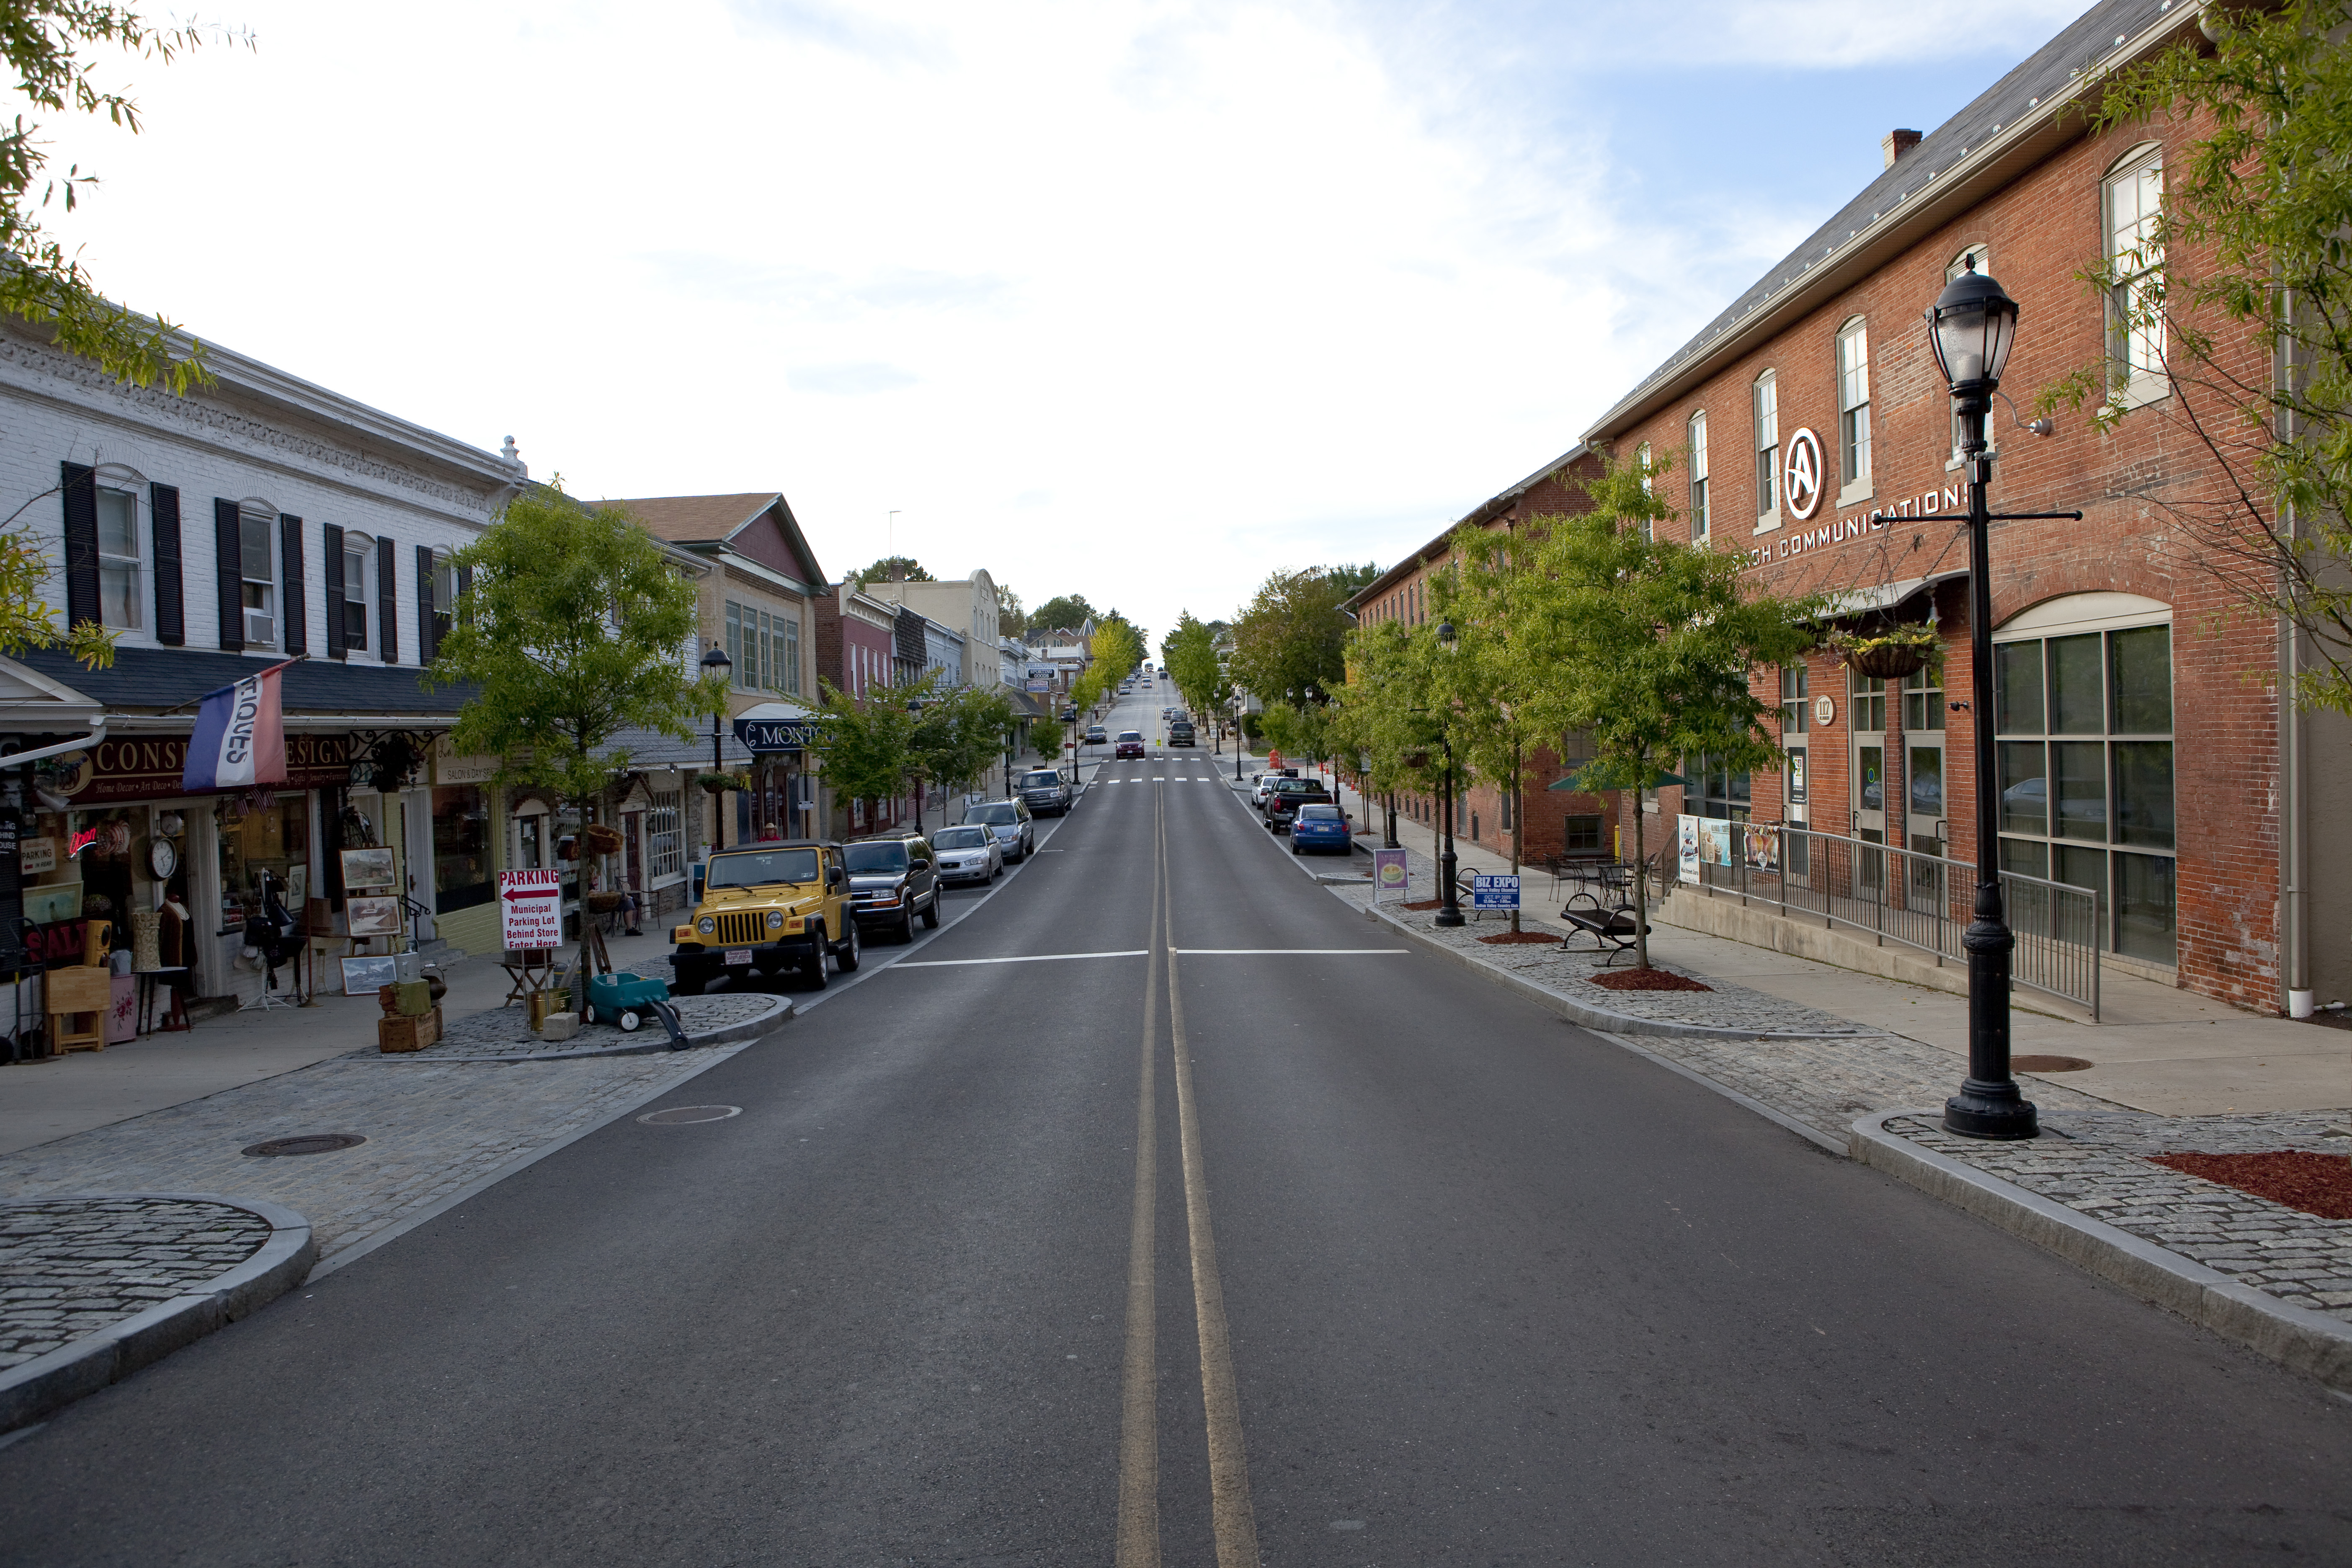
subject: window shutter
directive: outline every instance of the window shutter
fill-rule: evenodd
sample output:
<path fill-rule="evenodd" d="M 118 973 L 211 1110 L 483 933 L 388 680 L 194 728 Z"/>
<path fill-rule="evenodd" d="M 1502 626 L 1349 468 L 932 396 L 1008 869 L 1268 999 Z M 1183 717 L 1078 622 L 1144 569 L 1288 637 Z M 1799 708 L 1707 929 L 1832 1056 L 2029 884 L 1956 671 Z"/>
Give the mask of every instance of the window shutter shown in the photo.
<path fill-rule="evenodd" d="M 437 653 L 435 619 L 433 554 L 429 546 L 420 544 L 415 548 L 418 585 L 417 605 L 419 653 L 420 664 L 430 664 Z"/>
<path fill-rule="evenodd" d="M 65 461 L 61 466 L 68 628 L 88 622 L 101 622 L 94 468 Z"/>
<path fill-rule="evenodd" d="M 457 591 L 460 606 L 452 606 L 453 611 L 462 605 L 470 593 L 472 574 L 470 566 L 461 564 L 457 571 Z"/>
<path fill-rule="evenodd" d="M 176 487 L 156 484 L 151 486 L 153 551 L 155 632 L 158 642 L 168 647 L 184 644 L 184 616 L 183 597 L 183 558 L 179 491 Z"/>
<path fill-rule="evenodd" d="M 227 651 L 241 651 L 245 646 L 242 636 L 241 549 L 240 513 L 236 500 L 215 498 L 215 520 L 220 647 Z"/>
<path fill-rule="evenodd" d="M 347 654 L 345 621 L 346 582 L 343 530 L 336 525 L 322 525 L 325 626 L 325 654 L 330 658 L 344 658 Z"/>
<path fill-rule="evenodd" d="M 307 604 L 303 520 L 294 515 L 280 514 L 282 569 L 281 601 L 283 612 L 282 650 L 289 654 L 307 654 Z"/>
<path fill-rule="evenodd" d="M 378 539 L 379 623 L 382 660 L 388 663 L 398 663 L 396 556 L 394 542 L 389 537 Z"/>

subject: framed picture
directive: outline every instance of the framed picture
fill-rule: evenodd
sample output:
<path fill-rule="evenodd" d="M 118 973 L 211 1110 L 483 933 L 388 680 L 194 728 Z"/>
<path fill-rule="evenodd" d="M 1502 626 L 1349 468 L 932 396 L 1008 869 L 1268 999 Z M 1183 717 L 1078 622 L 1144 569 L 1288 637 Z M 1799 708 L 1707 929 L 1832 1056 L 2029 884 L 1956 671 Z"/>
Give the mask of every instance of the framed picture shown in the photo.
<path fill-rule="evenodd" d="M 352 896 L 346 900 L 347 932 L 354 938 L 399 935 L 402 928 L 401 900 L 391 896 Z"/>
<path fill-rule="evenodd" d="M 373 996 L 382 986 L 395 983 L 397 976 L 395 954 L 346 957 L 340 960 L 343 980 L 343 994 Z"/>
<path fill-rule="evenodd" d="M 394 851 L 389 846 L 340 850 L 344 887 L 348 890 L 393 888 L 395 883 Z"/>

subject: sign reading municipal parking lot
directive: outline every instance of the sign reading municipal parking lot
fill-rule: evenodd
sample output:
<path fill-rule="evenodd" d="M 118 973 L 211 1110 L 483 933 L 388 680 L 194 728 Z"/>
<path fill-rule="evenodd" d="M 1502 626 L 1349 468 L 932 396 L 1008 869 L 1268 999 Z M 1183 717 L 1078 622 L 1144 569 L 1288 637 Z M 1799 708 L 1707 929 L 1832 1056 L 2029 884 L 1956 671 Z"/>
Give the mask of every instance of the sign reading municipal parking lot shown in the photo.
<path fill-rule="evenodd" d="M 1517 910 L 1520 906 L 1520 878 L 1515 874 L 1493 874 L 1478 873 L 1474 875 L 1473 894 L 1474 910 Z"/>
<path fill-rule="evenodd" d="M 562 944 L 561 871 L 553 869 L 509 869 L 498 872 L 498 895 L 501 916 L 502 945 L 510 950 L 554 948 Z"/>

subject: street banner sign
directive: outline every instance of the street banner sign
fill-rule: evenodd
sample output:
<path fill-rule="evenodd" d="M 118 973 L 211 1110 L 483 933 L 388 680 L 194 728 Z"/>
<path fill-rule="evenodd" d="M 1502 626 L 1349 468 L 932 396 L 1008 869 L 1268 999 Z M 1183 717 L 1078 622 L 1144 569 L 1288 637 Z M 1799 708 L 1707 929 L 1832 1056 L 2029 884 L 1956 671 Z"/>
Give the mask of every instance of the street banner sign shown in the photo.
<path fill-rule="evenodd" d="M 1410 876 L 1406 850 L 1381 848 L 1373 850 L 1374 901 L 1391 894 L 1401 898 L 1408 894 Z"/>
<path fill-rule="evenodd" d="M 1520 909 L 1520 877 L 1516 874 L 1493 874 L 1478 873 L 1474 875 L 1473 894 L 1473 910 L 1490 910 L 1511 911 Z"/>
<path fill-rule="evenodd" d="M 557 870 L 509 869 L 498 872 L 498 894 L 501 915 L 502 945 L 510 950 L 551 949 L 562 944 L 561 871 Z"/>

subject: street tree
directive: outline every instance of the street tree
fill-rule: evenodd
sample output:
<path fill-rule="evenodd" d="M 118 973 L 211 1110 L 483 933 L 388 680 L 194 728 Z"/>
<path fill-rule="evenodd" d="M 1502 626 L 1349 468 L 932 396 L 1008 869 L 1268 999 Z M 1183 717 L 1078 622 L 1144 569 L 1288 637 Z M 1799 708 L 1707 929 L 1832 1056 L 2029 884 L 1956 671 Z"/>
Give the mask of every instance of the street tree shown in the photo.
<path fill-rule="evenodd" d="M 1009 586 L 999 584 L 994 588 L 999 614 L 999 629 L 1002 636 L 1019 638 L 1025 635 L 1026 620 L 1021 596 Z"/>
<path fill-rule="evenodd" d="M 1223 711 L 1231 700 L 1233 690 L 1218 655 L 1212 627 L 1186 611 L 1181 614 L 1177 627 L 1161 642 L 1161 656 L 1168 673 L 1191 710 L 1204 718 Z"/>
<path fill-rule="evenodd" d="M 2219 465 L 2226 482 L 2177 496 L 2158 487 L 2139 497 L 2174 521 L 2170 549 L 2184 569 L 2217 581 L 2238 614 L 2291 626 L 2299 645 L 2294 700 L 2352 714 L 2352 179 L 2347 179 L 2346 148 L 2352 148 L 2352 5 L 2344 0 L 2286 0 L 2275 5 L 2208 8 L 2201 33 L 2110 80 L 2090 119 L 2095 132 L 2115 131 L 2158 120 L 2210 129 L 2166 162 L 2161 208 L 2137 243 L 2085 267 L 2079 276 L 2112 303 L 2109 353 L 2040 392 L 2039 409 L 2090 407 L 2095 426 L 2110 430 L 2126 416 L 2128 381 L 2154 375 L 2169 396 L 2131 398 L 2130 418 L 2158 420 Z M 2243 347 L 2249 338 L 2267 353 L 2251 361 Z"/>
<path fill-rule="evenodd" d="M 1366 580 L 1363 568 L 1307 568 L 1270 574 L 1235 621 L 1229 669 L 1235 684 L 1268 703 L 1320 704 L 1345 679 L 1344 651 L 1349 625 L 1339 607 Z"/>
<path fill-rule="evenodd" d="M 894 554 L 878 559 L 868 566 L 850 574 L 861 586 L 875 582 L 933 582 L 933 576 L 911 557 Z"/>
<path fill-rule="evenodd" d="M 1751 689 L 1751 673 L 1783 668 L 1818 642 L 1819 598 L 1786 598 L 1742 586 L 1743 554 L 1661 538 L 1675 513 L 1656 499 L 1638 465 L 1612 463 L 1586 487 L 1595 504 L 1589 513 L 1533 519 L 1523 546 L 1527 565 L 1511 587 L 1508 657 L 1529 671 L 1519 689 L 1528 724 L 1549 735 L 1582 731 L 1591 737 L 1593 758 L 1576 776 L 1583 790 L 1648 790 L 1686 766 L 1746 771 L 1773 766 L 1781 754 L 1767 716 L 1777 718 L 1776 704 Z M 1635 825 L 1637 963 L 1648 968 L 1646 847 L 1637 802 Z"/>
<path fill-rule="evenodd" d="M 1098 618 L 1097 613 L 1082 595 L 1062 595 L 1045 601 L 1028 615 L 1026 624 L 1031 629 L 1041 632 L 1060 629 L 1077 631 L 1089 618 Z"/>
<path fill-rule="evenodd" d="M 1013 722 L 1012 703 L 1005 692 L 972 687 L 939 685 L 920 707 L 909 744 L 919 775 L 950 789 L 975 789 L 1004 751 Z"/>
<path fill-rule="evenodd" d="M 513 500 L 479 538 L 451 557 L 461 585 L 455 614 L 423 679 L 427 688 L 473 686 L 478 694 L 460 709 L 450 742 L 463 752 L 499 757 L 498 783 L 550 790 L 600 822 L 610 819 L 610 791 L 632 761 L 618 737 L 635 728 L 692 740 L 697 718 L 725 707 L 724 680 L 698 675 L 694 645 L 698 625 L 697 591 L 644 526 L 619 505 L 587 507 L 551 486 L 533 486 Z"/>
<path fill-rule="evenodd" d="M 1347 680 L 1331 700 L 1333 742 L 1355 759 L 1366 794 L 1433 793 L 1443 786 L 1442 731 L 1433 665 L 1440 653 L 1433 623 L 1412 626 L 1392 620 L 1368 624 L 1351 634 L 1347 653 Z M 1393 841 L 1393 798 L 1386 837 Z"/>
<path fill-rule="evenodd" d="M 819 718 L 810 749 L 829 785 L 842 799 L 865 803 L 870 821 L 879 803 L 903 795 L 915 767 L 913 743 L 919 703 L 937 690 L 936 679 L 906 686 L 872 686 L 863 697 L 854 698 L 827 682 L 820 682 Z"/>

